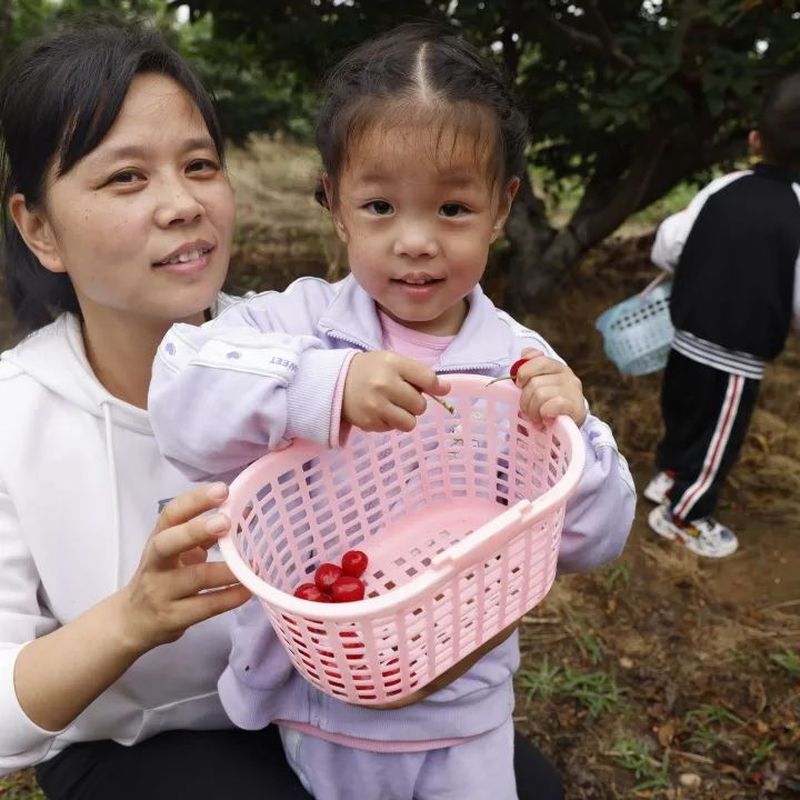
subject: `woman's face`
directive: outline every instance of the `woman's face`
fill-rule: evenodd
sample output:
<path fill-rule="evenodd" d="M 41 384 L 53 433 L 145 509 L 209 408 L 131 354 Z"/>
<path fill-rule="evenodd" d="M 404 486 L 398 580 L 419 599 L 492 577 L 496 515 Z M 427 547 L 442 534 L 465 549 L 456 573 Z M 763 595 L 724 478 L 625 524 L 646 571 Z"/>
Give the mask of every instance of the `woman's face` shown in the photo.
<path fill-rule="evenodd" d="M 43 210 L 45 235 L 52 241 L 52 252 L 36 254 L 49 270 L 66 272 L 72 280 L 85 320 L 114 320 L 123 315 L 151 323 L 164 323 L 193 318 L 211 305 L 227 273 L 234 219 L 234 203 L 232 190 L 202 116 L 189 95 L 168 76 L 143 73 L 133 80 L 119 115 L 103 141 L 61 178 L 51 172 Z"/>

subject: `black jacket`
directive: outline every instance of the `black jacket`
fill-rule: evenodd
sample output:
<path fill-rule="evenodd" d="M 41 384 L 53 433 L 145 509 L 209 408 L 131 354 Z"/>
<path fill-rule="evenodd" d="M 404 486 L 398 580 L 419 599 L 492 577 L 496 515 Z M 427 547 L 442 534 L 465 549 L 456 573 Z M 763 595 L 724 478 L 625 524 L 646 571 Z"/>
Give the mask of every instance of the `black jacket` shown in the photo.
<path fill-rule="evenodd" d="M 795 285 L 800 264 L 800 175 L 782 167 L 762 163 L 747 171 L 732 173 L 714 181 L 697 195 L 685 210 L 665 220 L 658 232 L 652 255 L 654 262 L 663 267 L 675 269 L 671 303 L 671 316 L 675 327 L 727 349 L 751 354 L 765 360 L 773 359 L 783 349 L 792 321 Z"/>

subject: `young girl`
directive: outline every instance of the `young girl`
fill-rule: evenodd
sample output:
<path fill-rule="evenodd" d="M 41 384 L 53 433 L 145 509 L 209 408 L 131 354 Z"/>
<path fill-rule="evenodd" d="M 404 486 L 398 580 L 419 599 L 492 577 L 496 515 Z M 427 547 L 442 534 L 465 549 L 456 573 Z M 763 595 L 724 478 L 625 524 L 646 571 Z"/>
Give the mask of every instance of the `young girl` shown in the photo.
<path fill-rule="evenodd" d="M 228 528 L 223 515 L 207 515 L 227 497 L 225 485 L 193 486 L 159 454 L 145 409 L 151 366 L 159 340 L 174 322 L 199 323 L 231 300 L 218 293 L 227 271 L 234 213 L 232 192 L 222 166 L 223 141 L 210 98 L 186 63 L 155 34 L 86 24 L 30 44 L 12 61 L 0 86 L 0 203 L 3 231 L 0 247 L 9 299 L 21 327 L 33 333 L 0 360 L 0 774 L 38 763 L 37 776 L 49 799 L 261 799 L 266 784 L 275 800 L 298 800 L 309 797 L 285 762 L 276 729 L 254 733 L 234 729 L 223 709 L 215 686 L 230 649 L 227 611 L 248 599 L 225 564 L 205 553 Z"/>
<path fill-rule="evenodd" d="M 586 447 L 586 470 L 567 511 L 560 555 L 561 571 L 590 569 L 618 556 L 626 539 L 634 511 L 634 484 L 607 426 L 588 413 L 579 380 L 540 337 L 495 308 L 479 287 L 490 245 L 501 232 L 523 170 L 526 124 L 494 67 L 459 38 L 421 24 L 402 27 L 357 49 L 338 66 L 329 79 L 316 135 L 324 166 L 324 195 L 349 256 L 351 276 L 334 286 L 315 279 L 299 279 L 284 293 L 266 293 L 234 307 L 201 328 L 175 325 L 158 350 L 150 398 L 154 428 L 166 456 L 193 477 L 231 475 L 267 450 L 297 436 L 338 445 L 344 423 L 373 431 L 413 428 L 429 394 L 447 393 L 446 373 L 469 372 L 497 378 L 523 353 L 531 359 L 517 374 L 521 409 L 538 425 L 566 413 L 581 427 Z M 238 613 L 229 665 L 219 682 L 222 700 L 234 723 L 251 730 L 278 719 L 289 761 L 316 800 L 343 800 L 357 793 L 380 800 L 445 798 L 510 800 L 518 796 L 512 766 L 513 676 L 520 659 L 515 632 L 445 687 L 401 709 L 379 710 L 348 705 L 321 693 L 293 672 L 259 605 L 253 600 Z"/>

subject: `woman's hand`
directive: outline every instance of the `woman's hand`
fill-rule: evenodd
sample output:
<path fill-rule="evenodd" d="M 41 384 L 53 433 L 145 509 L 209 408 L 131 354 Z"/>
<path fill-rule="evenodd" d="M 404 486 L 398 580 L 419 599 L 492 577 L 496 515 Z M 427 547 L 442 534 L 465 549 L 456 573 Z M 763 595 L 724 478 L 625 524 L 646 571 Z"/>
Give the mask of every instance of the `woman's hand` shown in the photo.
<path fill-rule="evenodd" d="M 117 680 L 143 654 L 157 645 L 177 639 L 191 625 L 242 604 L 250 593 L 237 583 L 225 563 L 206 563 L 208 549 L 228 530 L 229 522 L 223 515 L 198 516 L 219 506 L 228 495 L 224 483 L 196 488 L 172 500 L 162 511 L 154 531 L 145 546 L 138 569 L 127 585 L 71 621 L 25 645 L 16 659 L 14 677 L 18 701 L 28 717 L 45 730 L 57 731 L 67 726 L 97 697 Z"/>
<path fill-rule="evenodd" d="M 546 356 L 538 350 L 527 348 L 521 354 L 529 360 L 518 369 L 515 378 L 515 384 L 521 389 L 520 408 L 534 425 L 540 426 L 560 415 L 564 414 L 572 418 L 578 426 L 582 425 L 587 416 L 586 405 L 583 395 L 581 382 L 566 364 Z"/>
<path fill-rule="evenodd" d="M 438 377 L 433 370 L 419 362 L 392 352 L 380 351 L 357 354 L 351 361 L 345 383 L 342 407 L 342 417 L 344 421 L 365 431 L 382 432 L 390 430 L 411 431 L 415 426 L 417 417 L 426 410 L 426 402 L 422 392 L 432 395 L 445 395 L 450 389 L 449 384 Z"/>
<path fill-rule="evenodd" d="M 227 487 L 220 482 L 198 488 L 174 498 L 162 510 L 152 534 L 146 544 L 137 570 L 129 582 L 120 593 L 118 607 L 121 629 L 127 632 L 134 651 L 143 653 L 155 646 L 178 639 L 189 626 L 239 606 L 249 598 L 250 592 L 237 582 L 225 562 L 207 562 L 207 552 L 230 528 L 230 521 L 220 513 L 205 515 L 219 506 L 227 497 Z"/>

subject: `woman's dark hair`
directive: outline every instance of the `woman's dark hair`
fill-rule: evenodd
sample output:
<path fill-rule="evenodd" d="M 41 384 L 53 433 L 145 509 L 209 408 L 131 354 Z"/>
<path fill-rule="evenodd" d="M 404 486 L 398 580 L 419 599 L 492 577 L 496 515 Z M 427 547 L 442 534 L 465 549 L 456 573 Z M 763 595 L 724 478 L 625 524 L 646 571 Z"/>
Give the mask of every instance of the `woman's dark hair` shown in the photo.
<path fill-rule="evenodd" d="M 100 144 L 116 120 L 134 76 L 144 73 L 158 73 L 173 79 L 194 100 L 222 159 L 224 143 L 211 98 L 186 62 L 155 31 L 98 23 L 85 24 L 29 42 L 13 57 L 0 81 L 0 219 L 2 226 L 0 257 L 4 267 L 6 288 L 14 314 L 25 330 L 34 330 L 53 320 L 62 311 L 80 312 L 74 288 L 67 274 L 53 273 L 44 268 L 22 239 L 9 212 L 8 204 L 12 194 L 21 193 L 32 210 L 42 205 L 48 174 L 52 166 L 60 177 Z"/>
<path fill-rule="evenodd" d="M 323 167 L 335 188 L 353 141 L 377 122 L 389 126 L 409 121 L 437 124 L 439 142 L 443 127 L 469 130 L 480 141 L 490 134 L 494 147 L 492 166 L 495 176 L 504 182 L 523 173 L 528 134 L 526 118 L 513 99 L 507 82 L 499 69 L 462 38 L 446 28 L 430 23 L 406 23 L 358 47 L 345 57 L 328 75 L 323 88 L 323 105 L 316 124 L 316 143 L 321 155 Z M 317 200 L 325 198 L 317 189 Z"/>
<path fill-rule="evenodd" d="M 800 73 L 794 73 L 787 76 L 776 83 L 766 95 L 759 123 L 759 131 L 765 157 L 768 161 L 800 171 Z"/>

